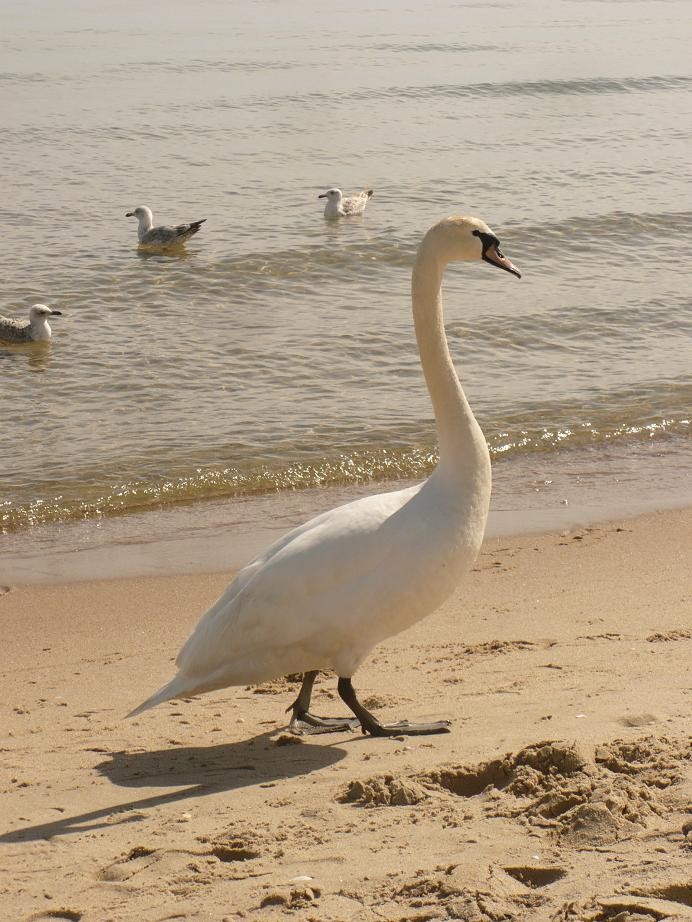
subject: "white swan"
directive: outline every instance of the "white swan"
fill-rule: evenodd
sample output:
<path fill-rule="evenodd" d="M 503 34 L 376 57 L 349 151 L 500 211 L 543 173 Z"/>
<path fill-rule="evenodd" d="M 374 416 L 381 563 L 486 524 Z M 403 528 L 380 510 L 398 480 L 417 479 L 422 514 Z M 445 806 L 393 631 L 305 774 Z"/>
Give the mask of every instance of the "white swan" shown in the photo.
<path fill-rule="evenodd" d="M 138 238 L 140 245 L 155 247 L 168 247 L 182 244 L 193 235 L 197 233 L 206 219 L 176 226 L 153 226 L 153 213 L 147 206 L 138 206 L 133 211 L 126 213 L 126 217 L 137 217 L 139 222 L 138 229 Z"/>
<path fill-rule="evenodd" d="M 326 198 L 327 200 L 324 211 L 324 217 L 329 218 L 334 218 L 348 216 L 355 216 L 363 214 L 370 198 L 373 194 L 373 190 L 365 190 L 353 196 L 348 197 L 344 197 L 342 191 L 337 188 L 331 188 L 324 193 L 319 195 L 318 198 Z"/>
<path fill-rule="evenodd" d="M 10 318 L 0 317 L 0 341 L 19 343 L 23 342 L 46 341 L 51 339 L 52 333 L 47 317 L 52 316 L 62 316 L 62 311 L 54 310 L 43 304 L 35 304 L 30 308 L 28 321 L 21 321 Z"/>
<path fill-rule="evenodd" d="M 450 723 L 383 725 L 357 701 L 350 678 L 374 646 L 433 612 L 452 592 L 477 555 L 484 534 L 491 489 L 490 461 L 486 441 L 455 374 L 444 331 L 440 289 L 443 270 L 449 261 L 482 259 L 520 277 L 519 271 L 499 250 L 499 240 L 481 220 L 467 217 L 450 217 L 431 227 L 419 247 L 412 276 L 413 315 L 421 362 L 436 417 L 440 458 L 434 473 L 423 483 L 403 490 L 365 497 L 322 514 L 281 538 L 241 571 L 197 625 L 177 657 L 178 675 L 128 716 L 132 716 L 171 698 L 193 695 L 235 685 L 263 682 L 289 673 L 305 673 L 303 685 L 293 708 L 292 726 L 307 724 L 323 729 L 344 729 L 357 721 L 314 717 L 308 710 L 317 670 L 334 670 L 339 677 L 338 692 L 365 732 L 375 735 L 445 732 Z"/>

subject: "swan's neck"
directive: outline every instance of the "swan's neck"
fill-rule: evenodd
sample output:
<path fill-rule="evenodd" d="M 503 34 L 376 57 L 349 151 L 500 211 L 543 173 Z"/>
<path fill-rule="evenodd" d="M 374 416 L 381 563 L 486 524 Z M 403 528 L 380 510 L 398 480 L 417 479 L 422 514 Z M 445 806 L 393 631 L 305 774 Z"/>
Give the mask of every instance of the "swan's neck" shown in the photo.
<path fill-rule="evenodd" d="M 440 456 L 439 471 L 442 476 L 455 479 L 461 476 L 467 485 L 471 476 L 475 485 L 490 492 L 490 461 L 486 441 L 469 405 L 456 373 L 450 354 L 445 333 L 440 290 L 445 263 L 435 254 L 432 242 L 424 240 L 418 252 L 412 275 L 412 296 L 415 330 L 423 371 L 435 414 Z"/>

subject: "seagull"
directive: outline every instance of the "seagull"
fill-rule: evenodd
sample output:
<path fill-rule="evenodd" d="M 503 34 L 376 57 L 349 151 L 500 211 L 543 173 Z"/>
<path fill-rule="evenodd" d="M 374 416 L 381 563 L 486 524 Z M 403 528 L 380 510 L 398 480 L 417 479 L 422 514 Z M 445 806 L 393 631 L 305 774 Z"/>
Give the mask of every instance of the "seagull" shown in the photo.
<path fill-rule="evenodd" d="M 45 341 L 50 340 L 52 335 L 51 327 L 46 319 L 50 316 L 62 316 L 62 311 L 54 310 L 43 304 L 34 304 L 29 311 L 29 320 L 21 321 L 9 318 L 0 317 L 0 340 L 14 343 Z"/>
<path fill-rule="evenodd" d="M 126 213 L 126 217 L 137 217 L 139 222 L 138 231 L 139 244 L 144 246 L 163 247 L 179 245 L 198 232 L 205 219 L 175 226 L 153 226 L 153 213 L 147 206 L 138 206 L 133 211 Z"/>
<path fill-rule="evenodd" d="M 337 188 L 331 188 L 317 197 L 327 199 L 324 211 L 324 217 L 329 218 L 333 218 L 347 216 L 355 216 L 363 214 L 370 198 L 373 194 L 373 190 L 365 190 L 351 197 L 344 198 L 342 191 Z"/>

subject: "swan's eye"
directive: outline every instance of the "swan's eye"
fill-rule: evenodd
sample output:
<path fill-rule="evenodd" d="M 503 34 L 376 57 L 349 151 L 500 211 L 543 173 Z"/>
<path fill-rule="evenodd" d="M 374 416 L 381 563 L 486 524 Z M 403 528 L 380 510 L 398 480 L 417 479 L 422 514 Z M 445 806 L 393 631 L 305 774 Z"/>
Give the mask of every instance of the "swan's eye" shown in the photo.
<path fill-rule="evenodd" d="M 499 248 L 499 240 L 493 234 L 489 234 L 476 229 L 472 232 L 474 236 L 476 236 L 480 238 L 482 245 L 483 254 L 485 254 L 490 247 Z"/>

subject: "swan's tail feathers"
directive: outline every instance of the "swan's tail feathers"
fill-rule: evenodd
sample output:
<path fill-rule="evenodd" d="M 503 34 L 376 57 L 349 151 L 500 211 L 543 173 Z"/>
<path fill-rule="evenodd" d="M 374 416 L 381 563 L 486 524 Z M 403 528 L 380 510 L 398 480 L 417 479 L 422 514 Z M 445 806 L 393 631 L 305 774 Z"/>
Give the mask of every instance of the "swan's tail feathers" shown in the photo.
<path fill-rule="evenodd" d="M 191 685 L 188 678 L 181 674 L 179 674 L 170 681 L 136 708 L 126 715 L 127 719 L 138 715 L 151 708 L 161 703 L 190 693 Z"/>

